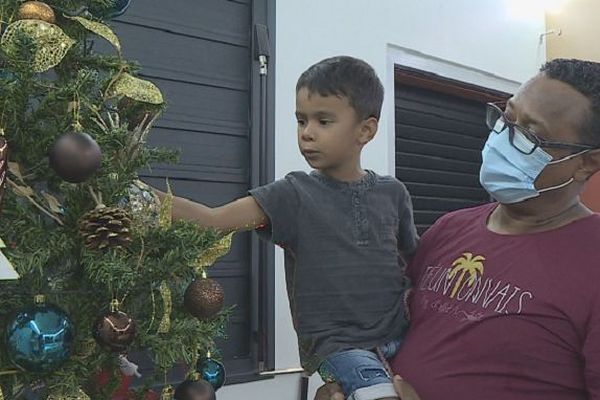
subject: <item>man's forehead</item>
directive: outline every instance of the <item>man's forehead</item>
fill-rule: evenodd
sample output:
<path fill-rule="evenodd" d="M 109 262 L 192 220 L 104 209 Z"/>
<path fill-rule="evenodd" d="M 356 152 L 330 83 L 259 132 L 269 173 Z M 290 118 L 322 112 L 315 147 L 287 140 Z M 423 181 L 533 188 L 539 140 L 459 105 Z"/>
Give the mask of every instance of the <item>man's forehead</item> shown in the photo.
<path fill-rule="evenodd" d="M 512 108 L 525 116 L 529 116 L 536 119 L 554 120 L 558 118 L 568 117 L 571 120 L 580 120 L 586 117 L 590 107 L 590 102 L 585 96 L 569 85 L 563 82 L 549 78 L 541 74 L 522 85 L 510 102 Z"/>

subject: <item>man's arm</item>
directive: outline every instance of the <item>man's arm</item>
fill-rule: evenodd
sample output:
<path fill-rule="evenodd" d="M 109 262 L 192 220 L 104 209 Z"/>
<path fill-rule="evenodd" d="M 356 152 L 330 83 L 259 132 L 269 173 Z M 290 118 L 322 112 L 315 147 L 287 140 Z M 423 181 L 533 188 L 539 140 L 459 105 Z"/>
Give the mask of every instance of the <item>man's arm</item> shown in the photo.
<path fill-rule="evenodd" d="M 219 207 L 213 208 L 192 201 L 184 198 L 174 197 L 172 214 L 174 220 L 184 220 L 196 223 L 203 227 L 211 227 L 224 232 L 229 232 L 239 230 L 251 230 L 268 223 L 268 219 L 260 206 L 252 196 L 248 196 Z M 158 190 L 154 189 L 161 201 L 165 198 L 166 194 Z"/>
<path fill-rule="evenodd" d="M 600 400 L 600 298 L 597 298 L 594 305 L 591 310 L 585 340 L 583 346 L 583 354 L 585 369 L 585 382 L 588 400 Z"/>

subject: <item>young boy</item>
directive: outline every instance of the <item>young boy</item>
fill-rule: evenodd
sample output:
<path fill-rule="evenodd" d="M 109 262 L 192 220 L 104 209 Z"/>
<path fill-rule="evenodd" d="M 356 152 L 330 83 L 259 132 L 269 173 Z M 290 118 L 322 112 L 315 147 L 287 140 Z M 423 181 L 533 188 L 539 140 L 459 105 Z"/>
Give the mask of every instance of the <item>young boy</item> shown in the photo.
<path fill-rule="evenodd" d="M 226 231 L 255 228 L 261 236 L 281 246 L 285 251 L 286 281 L 294 325 L 297 332 L 302 365 L 309 374 L 318 371 L 325 381 L 337 381 L 351 400 L 397 399 L 391 380 L 382 363 L 396 352 L 406 327 L 404 296 L 407 285 L 403 273 L 404 259 L 415 251 L 418 239 L 414 225 L 410 197 L 404 185 L 394 178 L 362 169 L 360 159 L 362 149 L 376 135 L 383 97 L 383 87 L 374 70 L 364 61 L 345 56 L 326 59 L 312 66 L 299 77 L 296 89 L 296 112 L 299 150 L 314 171 L 310 173 L 294 172 L 271 184 L 251 190 L 249 196 L 214 209 L 180 198 L 174 200 L 174 216 Z"/>

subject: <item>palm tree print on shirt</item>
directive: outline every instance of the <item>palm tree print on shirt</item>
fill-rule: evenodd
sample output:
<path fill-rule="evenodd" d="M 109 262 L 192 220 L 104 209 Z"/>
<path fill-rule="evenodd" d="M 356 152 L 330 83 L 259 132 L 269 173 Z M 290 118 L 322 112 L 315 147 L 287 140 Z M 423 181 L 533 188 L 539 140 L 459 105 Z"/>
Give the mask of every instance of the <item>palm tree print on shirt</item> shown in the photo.
<path fill-rule="evenodd" d="M 470 287 L 475 283 L 478 275 L 483 275 L 484 267 L 483 261 L 485 261 L 485 257 L 480 255 L 474 256 L 471 252 L 466 252 L 452 263 L 453 269 L 448 275 L 448 279 L 452 279 L 460 273 L 461 273 L 456 282 L 450 297 L 454 298 L 462 286 L 466 275 L 468 274 L 468 279 L 466 283 Z"/>

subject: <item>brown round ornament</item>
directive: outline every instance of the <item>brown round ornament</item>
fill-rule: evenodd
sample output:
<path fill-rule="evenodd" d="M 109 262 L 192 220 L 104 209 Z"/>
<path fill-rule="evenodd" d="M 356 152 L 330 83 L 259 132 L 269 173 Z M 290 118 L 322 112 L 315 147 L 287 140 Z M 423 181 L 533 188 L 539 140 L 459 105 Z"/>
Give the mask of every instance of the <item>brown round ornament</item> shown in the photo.
<path fill-rule="evenodd" d="M 92 137 L 85 133 L 72 132 L 60 136 L 54 145 L 49 155 L 50 165 L 61 178 L 68 182 L 75 183 L 79 183 L 83 182 L 89 178 L 100 168 L 102 160 L 102 153 L 100 147 Z"/>
<path fill-rule="evenodd" d="M 201 320 L 211 320 L 215 318 L 223 308 L 224 300 L 224 291 L 220 284 L 211 279 L 205 278 L 200 278 L 190 283 L 184 294 L 184 306 L 189 313 Z"/>
<path fill-rule="evenodd" d="M 26 1 L 19 7 L 18 14 L 18 20 L 28 19 L 41 20 L 54 25 L 56 21 L 55 14 L 52 8 L 46 4 L 40 1 Z"/>
<path fill-rule="evenodd" d="M 125 352 L 135 339 L 136 333 L 136 322 L 124 312 L 116 310 L 117 311 L 110 311 L 105 314 L 99 316 L 94 323 L 92 330 L 93 337 L 101 347 L 112 352 Z"/>

